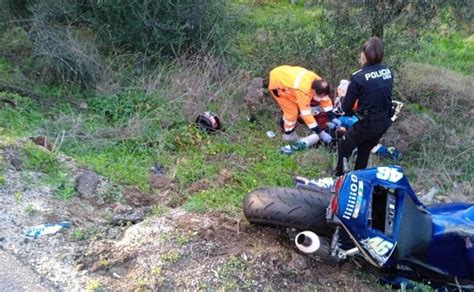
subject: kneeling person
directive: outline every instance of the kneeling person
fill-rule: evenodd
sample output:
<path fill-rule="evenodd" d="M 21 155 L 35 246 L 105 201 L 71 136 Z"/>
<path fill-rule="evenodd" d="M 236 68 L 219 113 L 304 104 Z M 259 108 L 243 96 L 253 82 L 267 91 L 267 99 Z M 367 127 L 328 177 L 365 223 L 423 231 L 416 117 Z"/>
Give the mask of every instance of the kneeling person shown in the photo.
<path fill-rule="evenodd" d="M 321 77 L 315 73 L 304 68 L 296 66 L 283 65 L 275 68 L 270 72 L 269 85 L 268 89 L 283 112 L 283 126 L 284 130 L 283 139 L 288 142 L 292 142 L 297 141 L 300 137 L 296 134 L 295 129 L 298 116 L 300 116 L 311 131 L 319 135 L 322 141 L 326 143 L 331 143 L 331 136 L 319 127 L 312 113 L 311 106 L 311 100 L 316 96 L 315 89 L 321 82 Z"/>

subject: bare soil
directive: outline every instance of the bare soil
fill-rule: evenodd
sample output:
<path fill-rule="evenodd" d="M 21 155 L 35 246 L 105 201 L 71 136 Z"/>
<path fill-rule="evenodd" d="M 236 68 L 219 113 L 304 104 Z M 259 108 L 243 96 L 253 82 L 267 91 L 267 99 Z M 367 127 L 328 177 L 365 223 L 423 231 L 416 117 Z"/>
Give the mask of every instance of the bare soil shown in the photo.
<path fill-rule="evenodd" d="M 53 289 L 69 291 L 90 290 L 145 290 L 196 289 L 295 290 L 333 289 L 354 290 L 367 290 L 373 288 L 376 278 L 368 273 L 368 268 L 351 262 L 339 267 L 329 265 L 298 253 L 284 231 L 250 225 L 243 217 L 234 218 L 218 213 L 195 214 L 184 211 L 180 208 L 168 209 L 160 215 L 148 215 L 144 221 L 134 225 L 114 226 L 110 223 L 112 215 L 118 210 L 126 208 L 149 210 L 150 204 L 156 203 L 160 196 L 148 198 L 138 192 L 127 191 L 124 202 L 105 203 L 100 198 L 103 193 L 110 190 L 110 182 L 101 177 L 96 197 L 89 200 L 78 197 L 64 201 L 54 196 L 50 187 L 44 184 L 40 178 L 45 175 L 15 168 L 12 162 L 15 158 L 14 152 L 23 146 L 20 142 L 14 145 L 1 145 L 5 182 L 0 188 L 0 248 L 23 263 L 36 275 L 42 277 Z M 52 235 L 46 235 L 35 239 L 25 236 L 26 228 L 39 224 L 69 220 L 73 226 Z M 59 159 L 75 173 L 81 172 L 72 159 L 60 155 Z M 233 179 L 230 173 L 225 179 Z"/>

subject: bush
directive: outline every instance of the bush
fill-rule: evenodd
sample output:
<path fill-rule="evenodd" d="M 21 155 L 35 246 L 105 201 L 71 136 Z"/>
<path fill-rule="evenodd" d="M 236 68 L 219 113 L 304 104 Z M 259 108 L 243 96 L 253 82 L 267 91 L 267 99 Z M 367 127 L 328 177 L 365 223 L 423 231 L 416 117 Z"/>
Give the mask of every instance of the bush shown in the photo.
<path fill-rule="evenodd" d="M 84 85 L 90 88 L 100 81 L 104 68 L 101 62 L 98 51 L 93 43 L 78 40 L 70 29 L 51 26 L 38 20 L 38 22 L 34 22 L 29 34 L 34 46 L 35 55 L 37 59 L 37 66 L 42 71 L 41 76 L 45 78 L 52 77 L 51 80 L 60 80 L 67 83 L 72 82 L 76 82 Z"/>
<path fill-rule="evenodd" d="M 472 117 L 474 105 L 474 97 L 470 87 L 474 81 L 471 76 L 466 76 L 451 70 L 420 63 L 406 64 L 397 83 L 400 97 L 406 103 L 399 120 L 392 126 L 383 139 L 387 142 L 406 151 L 403 163 L 408 173 L 417 178 L 411 182 L 418 189 L 423 188 L 427 191 L 434 185 L 446 192 L 451 192 L 456 186 L 458 182 L 463 181 L 471 184 L 474 180 L 474 166 L 472 142 L 474 138 L 474 121 Z"/>
<path fill-rule="evenodd" d="M 195 50 L 212 47 L 222 43 L 223 35 L 220 35 L 220 31 L 225 24 L 224 9 L 226 1 L 222 0 L 206 0 L 202 1 L 188 0 L 180 1 L 158 0 L 119 0 L 115 1 L 90 1 L 83 7 L 86 11 L 84 17 L 97 31 L 106 45 L 120 47 L 127 50 L 138 51 L 150 53 L 157 53 L 168 56 L 178 56 L 190 49 Z"/>
<path fill-rule="evenodd" d="M 253 71 L 256 75 L 266 76 L 273 67 L 284 64 L 299 65 L 315 71 L 315 72 L 324 76 L 326 72 L 322 72 L 322 65 L 319 58 L 323 49 L 321 45 L 321 32 L 317 25 L 320 17 L 320 12 L 319 8 L 309 9 L 299 6 L 292 6 L 286 9 L 276 5 L 261 3 L 258 9 L 251 7 L 238 7 L 240 13 L 239 34 L 236 35 L 235 42 L 234 62 L 245 69 Z"/>
<path fill-rule="evenodd" d="M 161 89 L 164 93 L 167 101 L 170 105 L 177 104 L 182 104 L 182 113 L 188 121 L 194 122 L 199 113 L 206 111 L 214 111 L 221 119 L 224 123 L 239 120 L 242 116 L 242 99 L 245 88 L 249 81 L 249 76 L 242 71 L 235 72 L 230 70 L 218 59 L 209 54 L 200 54 L 189 57 L 184 57 L 176 60 L 175 65 L 176 70 L 170 70 L 166 76 L 162 85 Z"/>
<path fill-rule="evenodd" d="M 403 69 L 404 74 L 400 78 L 398 86 L 405 98 L 412 103 L 418 103 L 431 110 L 448 118 L 452 118 L 451 114 L 468 113 L 474 106 L 474 97 L 471 86 L 474 82 L 473 76 L 466 76 L 448 69 L 420 63 L 411 63 L 406 65 Z"/>

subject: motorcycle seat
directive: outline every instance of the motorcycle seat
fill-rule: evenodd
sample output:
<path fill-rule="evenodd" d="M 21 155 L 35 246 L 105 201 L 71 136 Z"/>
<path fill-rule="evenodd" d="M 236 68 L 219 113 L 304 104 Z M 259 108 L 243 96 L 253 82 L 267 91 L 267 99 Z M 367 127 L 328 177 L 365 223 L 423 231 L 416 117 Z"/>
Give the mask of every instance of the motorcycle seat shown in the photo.
<path fill-rule="evenodd" d="M 393 254 L 393 260 L 400 260 L 412 256 L 421 256 L 425 254 L 430 244 L 432 236 L 432 220 L 430 214 L 419 208 L 410 196 L 405 192 L 403 196 L 402 217 L 401 215 L 400 230 L 397 245 Z"/>

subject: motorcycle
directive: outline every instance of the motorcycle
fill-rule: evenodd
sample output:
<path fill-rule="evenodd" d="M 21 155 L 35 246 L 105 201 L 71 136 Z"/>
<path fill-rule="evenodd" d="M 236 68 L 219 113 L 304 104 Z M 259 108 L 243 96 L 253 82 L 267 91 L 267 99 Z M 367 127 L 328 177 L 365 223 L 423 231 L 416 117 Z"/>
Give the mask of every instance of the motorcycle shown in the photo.
<path fill-rule="evenodd" d="M 293 235 L 295 244 L 299 251 L 316 257 L 328 263 L 342 263 L 352 257 L 362 258 L 381 271 L 386 284 L 393 284 L 420 282 L 436 287 L 450 287 L 458 289 L 474 289 L 474 203 L 445 203 L 426 206 L 420 202 L 405 176 L 400 166 L 387 166 L 348 172 L 334 183 L 329 180 L 326 185 L 303 178 L 295 178 L 296 186 L 292 188 L 260 188 L 251 192 L 245 197 L 243 206 L 245 217 L 252 223 L 284 227 Z"/>

